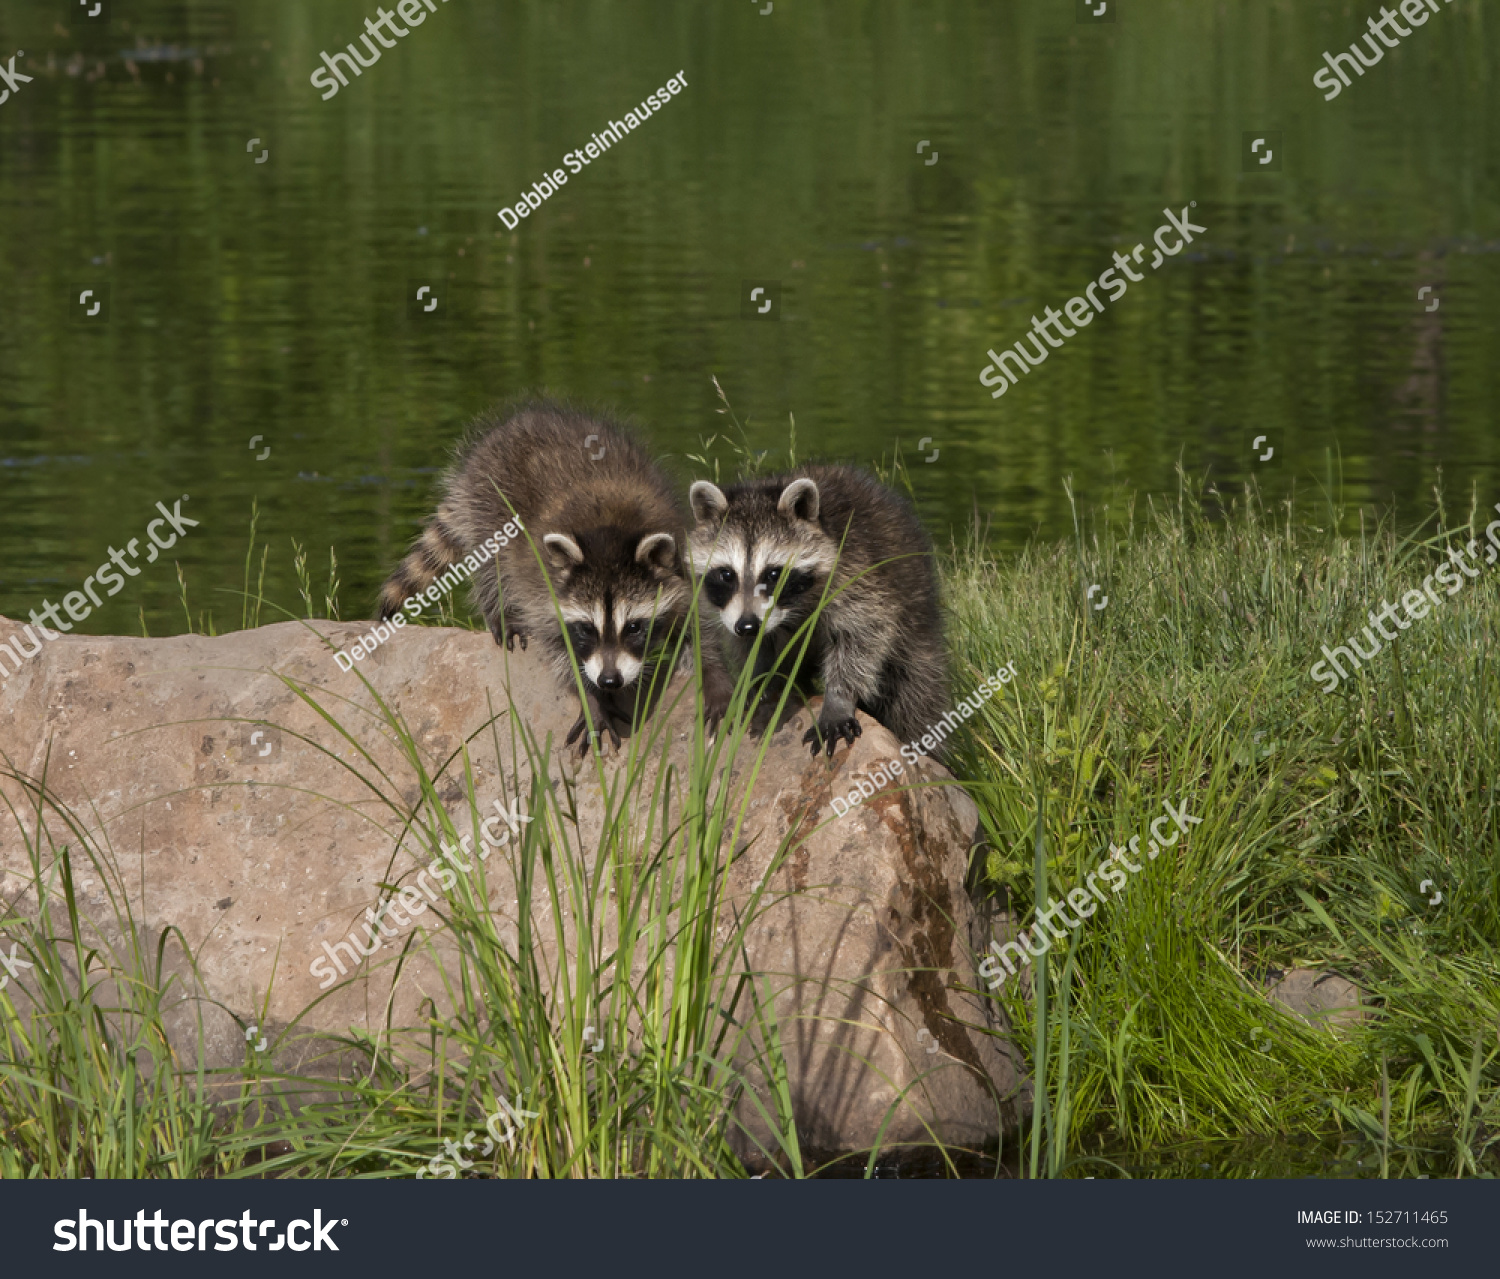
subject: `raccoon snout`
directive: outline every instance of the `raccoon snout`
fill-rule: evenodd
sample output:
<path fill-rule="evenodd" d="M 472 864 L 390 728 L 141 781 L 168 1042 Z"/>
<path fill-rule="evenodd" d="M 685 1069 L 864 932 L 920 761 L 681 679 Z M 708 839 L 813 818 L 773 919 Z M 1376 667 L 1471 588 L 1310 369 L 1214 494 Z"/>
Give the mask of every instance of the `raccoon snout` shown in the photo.
<path fill-rule="evenodd" d="M 616 691 L 623 687 L 624 683 L 622 675 L 617 671 L 609 671 L 601 673 L 597 681 L 598 688 L 608 691 Z"/>
<path fill-rule="evenodd" d="M 734 625 L 734 631 L 736 635 L 743 637 L 752 637 L 760 630 L 760 623 L 759 619 L 751 615 L 740 616 Z"/>

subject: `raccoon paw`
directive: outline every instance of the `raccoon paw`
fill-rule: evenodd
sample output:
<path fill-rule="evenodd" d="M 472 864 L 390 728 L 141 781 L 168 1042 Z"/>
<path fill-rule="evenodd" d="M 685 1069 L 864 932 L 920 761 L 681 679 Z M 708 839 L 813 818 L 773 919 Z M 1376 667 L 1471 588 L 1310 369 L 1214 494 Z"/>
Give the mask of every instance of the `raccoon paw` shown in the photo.
<path fill-rule="evenodd" d="M 815 758 L 822 748 L 831 760 L 840 738 L 846 740 L 851 747 L 858 736 L 862 735 L 862 727 L 852 714 L 845 718 L 827 723 L 820 721 L 804 735 L 803 744 L 811 744 L 811 753 Z"/>
<path fill-rule="evenodd" d="M 758 703 L 751 714 L 750 723 L 751 732 L 757 736 L 776 732 L 788 720 L 794 716 L 798 708 L 794 705 L 779 707 L 775 701 L 763 701 Z"/>
<path fill-rule="evenodd" d="M 519 639 L 523 650 L 527 647 L 527 635 L 516 626 L 502 618 L 490 623 L 490 630 L 497 645 L 504 645 L 508 652 L 513 652 L 516 640 Z"/>
<path fill-rule="evenodd" d="M 731 698 L 706 694 L 704 702 L 704 717 L 706 733 L 711 736 L 717 733 L 729 709 Z"/>
<path fill-rule="evenodd" d="M 565 739 L 565 746 L 570 747 L 583 735 L 583 739 L 580 748 L 580 754 L 587 754 L 589 743 L 597 734 L 588 730 L 588 718 L 581 712 Z"/>
<path fill-rule="evenodd" d="M 617 751 L 621 748 L 621 739 L 613 723 L 606 715 L 603 730 L 588 731 L 587 717 L 581 713 L 565 740 L 565 746 L 571 747 L 577 739 L 580 758 L 586 757 L 594 744 L 598 741 L 601 751 L 603 734 L 607 732 L 613 748 Z"/>

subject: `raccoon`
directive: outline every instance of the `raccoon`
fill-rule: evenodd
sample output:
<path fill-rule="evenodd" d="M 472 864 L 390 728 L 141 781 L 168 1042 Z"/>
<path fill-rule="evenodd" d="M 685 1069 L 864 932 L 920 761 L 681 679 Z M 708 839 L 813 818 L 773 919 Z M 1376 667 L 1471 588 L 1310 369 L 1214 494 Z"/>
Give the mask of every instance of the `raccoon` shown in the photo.
<path fill-rule="evenodd" d="M 776 700 L 789 663 L 786 651 L 799 627 L 822 605 L 803 657 L 803 671 L 821 673 L 825 700 L 817 725 L 803 737 L 815 756 L 822 746 L 831 758 L 840 736 L 851 744 L 861 731 L 854 710 L 863 709 L 905 741 L 921 736 L 943 717 L 948 698 L 947 662 L 932 546 L 909 504 L 867 472 L 849 466 L 805 466 L 789 474 L 743 481 L 724 490 L 702 480 L 691 486 L 690 499 L 696 526 L 690 540 L 694 572 L 702 579 L 704 596 L 729 632 L 728 646 L 741 667 L 764 629 L 753 674 L 774 676 L 764 699 Z"/>
<path fill-rule="evenodd" d="M 678 548 L 687 524 L 669 480 L 622 426 L 554 403 L 532 401 L 507 416 L 488 414 L 474 423 L 446 475 L 438 509 L 412 550 L 382 588 L 379 615 L 383 621 L 470 553 L 485 560 L 491 535 L 515 518 L 526 532 L 495 551 L 495 566 L 475 573 L 472 593 L 496 641 L 509 649 L 534 639 L 544 646 L 566 688 L 576 688 L 568 640 L 582 680 L 585 701 L 565 743 L 580 741 L 580 754 L 604 731 L 618 750 L 619 730 L 650 709 L 643 702 L 678 647 L 690 665 L 694 648 L 683 634 L 691 613 L 693 587 Z M 711 644 L 704 649 L 704 695 L 709 721 L 716 725 L 729 701 L 731 683 Z"/>

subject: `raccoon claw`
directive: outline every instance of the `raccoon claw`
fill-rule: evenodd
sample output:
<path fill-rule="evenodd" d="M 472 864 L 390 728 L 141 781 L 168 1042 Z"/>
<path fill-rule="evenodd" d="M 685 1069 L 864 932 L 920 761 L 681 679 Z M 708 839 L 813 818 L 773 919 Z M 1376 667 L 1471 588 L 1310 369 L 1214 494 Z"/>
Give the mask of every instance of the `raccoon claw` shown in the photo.
<path fill-rule="evenodd" d="M 578 747 L 580 758 L 586 757 L 592 745 L 598 743 L 602 746 L 602 733 L 607 732 L 612 746 L 617 752 L 621 747 L 621 739 L 613 724 L 606 718 L 604 730 L 588 730 L 587 717 L 581 713 L 565 740 L 565 747 L 572 747 L 575 741 L 582 737 Z"/>
<path fill-rule="evenodd" d="M 775 701 L 767 700 L 757 704 L 751 715 L 750 724 L 751 731 L 757 735 L 773 732 L 796 713 L 797 707 L 793 704 L 780 709 Z"/>
<path fill-rule="evenodd" d="M 503 645 L 508 652 L 513 652 L 518 638 L 524 651 L 527 641 L 525 635 L 500 623 L 491 627 L 491 633 L 497 645 Z"/>
<path fill-rule="evenodd" d="M 565 739 L 565 746 L 570 747 L 582 736 L 582 741 L 579 748 L 581 755 L 587 755 L 590 743 L 599 735 L 596 731 L 589 730 L 588 719 L 585 714 L 581 713 Z"/>
<path fill-rule="evenodd" d="M 831 759 L 840 738 L 844 739 L 852 747 L 854 740 L 862 734 L 862 728 L 855 716 L 850 716 L 844 719 L 824 725 L 820 723 L 809 729 L 803 739 L 803 744 L 811 744 L 813 758 L 817 756 L 821 749 L 826 749 L 827 757 Z"/>
<path fill-rule="evenodd" d="M 710 737 L 716 734 L 724 719 L 729 709 L 729 701 L 716 698 L 707 698 L 704 705 L 704 719 L 706 734 Z"/>

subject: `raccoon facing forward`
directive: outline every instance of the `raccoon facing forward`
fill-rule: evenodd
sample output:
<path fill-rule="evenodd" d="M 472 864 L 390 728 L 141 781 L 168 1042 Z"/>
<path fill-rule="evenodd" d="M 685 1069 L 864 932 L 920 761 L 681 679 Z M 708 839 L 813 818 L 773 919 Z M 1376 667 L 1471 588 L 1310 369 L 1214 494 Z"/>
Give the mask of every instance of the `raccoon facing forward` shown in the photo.
<path fill-rule="evenodd" d="M 486 560 L 492 534 L 516 519 L 526 532 L 494 551 L 495 567 L 483 565 L 473 578 L 473 595 L 497 643 L 542 643 L 566 688 L 577 688 L 567 646 L 570 640 L 585 699 L 565 743 L 587 753 L 591 737 L 605 731 L 618 749 L 620 731 L 649 709 L 644 700 L 666 683 L 666 666 L 678 651 L 690 667 L 694 648 L 684 629 L 690 621 L 693 587 L 678 545 L 687 525 L 669 480 L 621 425 L 547 402 L 535 402 L 503 418 L 490 414 L 474 423 L 445 477 L 439 507 L 416 544 L 382 589 L 379 615 L 384 620 L 471 553 Z M 704 652 L 705 711 L 715 725 L 729 702 L 730 685 L 722 663 L 709 645 Z"/>
<path fill-rule="evenodd" d="M 920 737 L 944 716 L 948 698 L 947 662 L 932 545 L 908 503 L 868 473 L 850 466 L 805 466 L 789 474 L 740 482 L 723 490 L 704 480 L 691 486 L 690 500 L 696 524 L 691 540 L 692 568 L 702 578 L 705 603 L 718 613 L 737 663 L 742 667 L 763 630 L 753 675 L 784 675 L 794 634 L 821 606 L 801 668 L 822 675 L 825 702 L 816 726 L 803 737 L 815 756 L 822 746 L 831 758 L 840 736 L 850 743 L 862 732 L 854 710 L 863 709 L 904 741 Z"/>

